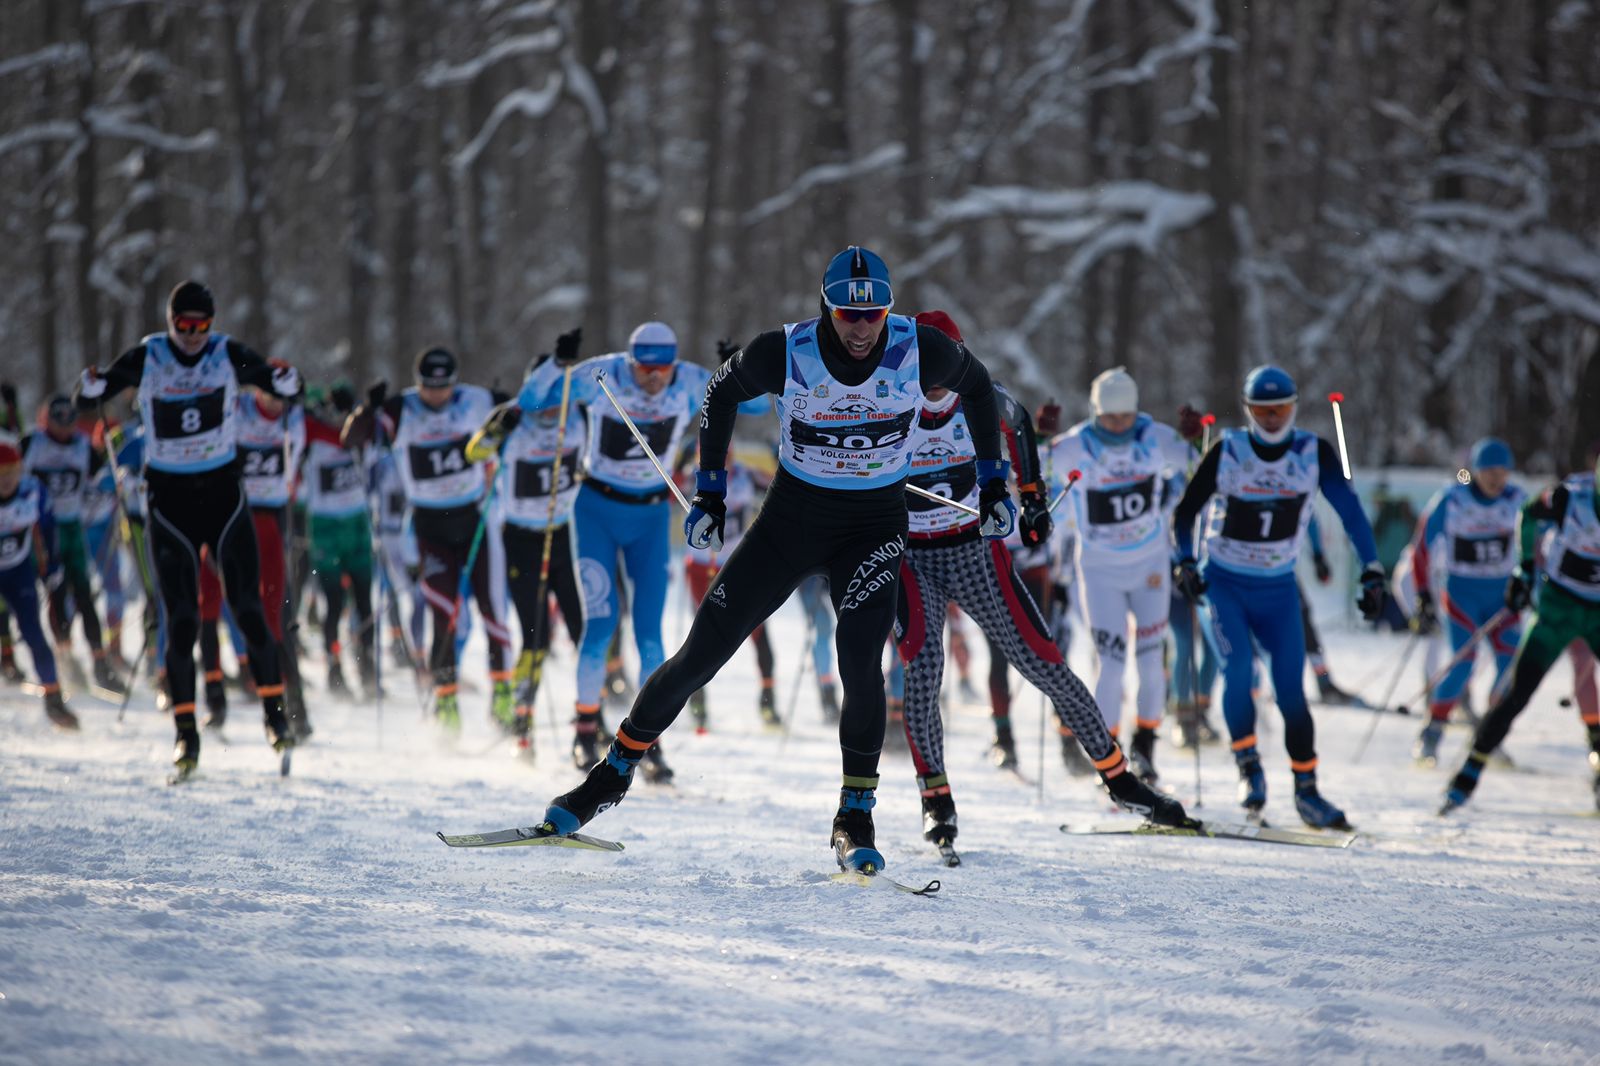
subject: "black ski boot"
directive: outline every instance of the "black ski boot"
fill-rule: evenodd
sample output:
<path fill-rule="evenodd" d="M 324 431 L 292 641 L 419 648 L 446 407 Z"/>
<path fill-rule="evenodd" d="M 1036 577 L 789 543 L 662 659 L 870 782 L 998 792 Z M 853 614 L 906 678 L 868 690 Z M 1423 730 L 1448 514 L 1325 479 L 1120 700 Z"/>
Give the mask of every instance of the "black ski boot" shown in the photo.
<path fill-rule="evenodd" d="M 120 696 L 126 692 L 126 686 L 104 654 L 96 656 L 93 661 L 92 672 L 96 685 L 110 693 Z"/>
<path fill-rule="evenodd" d="M 77 731 L 81 728 L 79 720 L 67 706 L 58 686 L 50 686 L 44 693 L 43 700 L 45 713 L 50 722 L 59 728 L 69 731 Z"/>
<path fill-rule="evenodd" d="M 343 675 L 341 663 L 336 659 L 330 658 L 328 665 L 327 688 L 330 694 L 348 697 L 350 693 L 348 685 Z"/>
<path fill-rule="evenodd" d="M 777 710 L 775 694 L 775 690 L 771 684 L 764 684 L 761 691 L 759 706 L 759 715 L 764 726 L 770 729 L 782 728 L 782 719 Z"/>
<path fill-rule="evenodd" d="M 956 866 L 960 864 L 960 860 L 953 847 L 953 842 L 958 834 L 956 807 L 948 783 L 947 775 L 941 774 L 918 778 L 923 816 L 923 836 L 939 850 L 947 865 Z"/>
<path fill-rule="evenodd" d="M 177 728 L 177 738 L 174 756 L 174 770 L 169 779 L 169 783 L 176 783 L 184 780 L 193 775 L 197 769 L 201 745 L 199 732 L 195 725 L 193 714 L 185 714 L 174 717 Z"/>
<path fill-rule="evenodd" d="M 572 748 L 573 765 L 579 770 L 586 773 L 593 769 L 601 760 L 601 742 L 599 736 L 599 716 L 597 712 L 587 712 L 580 710 L 573 719 L 574 737 Z M 637 757 L 632 761 L 637 764 Z"/>
<path fill-rule="evenodd" d="M 282 696 L 275 695 L 262 698 L 263 720 L 266 737 L 274 751 L 281 753 L 296 747 L 296 734 L 289 722 L 284 707 L 284 701 Z"/>
<path fill-rule="evenodd" d="M 659 740 L 645 752 L 642 771 L 646 781 L 655 784 L 668 784 L 673 780 L 675 773 L 665 761 Z"/>
<path fill-rule="evenodd" d="M 1295 803 L 1297 812 L 1305 824 L 1314 828 L 1347 830 L 1351 828 L 1344 812 L 1323 797 L 1318 788 L 1315 770 L 1294 772 Z"/>
<path fill-rule="evenodd" d="M 1250 820 L 1258 820 L 1267 800 L 1267 788 L 1265 775 L 1256 749 L 1252 746 L 1235 753 L 1236 762 L 1240 778 L 1238 789 L 1238 800 Z"/>
<path fill-rule="evenodd" d="M 578 787 L 554 799 L 545 812 L 545 825 L 554 832 L 563 835 L 574 833 L 600 813 L 621 802 L 632 782 L 634 772 L 643 753 L 624 747 L 620 741 L 614 741 L 603 760 L 597 760 Z"/>
<path fill-rule="evenodd" d="M 1134 771 L 1145 784 L 1153 787 L 1159 782 L 1159 776 L 1153 764 L 1154 757 L 1153 750 L 1157 735 L 1152 728 L 1141 726 L 1136 728 L 1132 739 L 1129 760 Z"/>
<path fill-rule="evenodd" d="M 1014 736 L 1009 728 L 998 728 L 989 750 L 989 757 L 1000 770 L 1015 771 L 1020 767 L 1015 748 Z"/>
<path fill-rule="evenodd" d="M 886 864 L 882 855 L 875 847 L 875 831 L 871 812 L 875 804 L 875 788 L 857 788 L 846 786 L 841 789 L 839 807 L 833 821 L 830 841 L 842 870 L 873 874 L 883 869 Z"/>
<path fill-rule="evenodd" d="M 1060 735 L 1063 761 L 1070 776 L 1077 777 L 1086 777 L 1095 773 L 1095 767 L 1073 733 L 1063 731 Z"/>
<path fill-rule="evenodd" d="M 1125 762 L 1119 771 L 1112 776 L 1102 775 L 1102 783 L 1116 804 L 1124 810 L 1141 815 L 1151 822 L 1159 825 L 1181 828 L 1195 828 L 1199 823 L 1189 817 L 1179 801 L 1152 789 L 1137 777 Z"/>
<path fill-rule="evenodd" d="M 219 676 L 213 679 L 209 677 L 204 682 L 204 700 L 208 713 L 203 728 L 219 731 L 227 721 L 227 701 L 223 679 Z"/>

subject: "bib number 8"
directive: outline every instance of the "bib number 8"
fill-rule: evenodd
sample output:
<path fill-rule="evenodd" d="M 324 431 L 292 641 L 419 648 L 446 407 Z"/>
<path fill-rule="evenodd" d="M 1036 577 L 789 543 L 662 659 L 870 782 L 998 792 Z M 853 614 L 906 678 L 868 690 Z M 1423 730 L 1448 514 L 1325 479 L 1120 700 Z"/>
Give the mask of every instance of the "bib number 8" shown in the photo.
<path fill-rule="evenodd" d="M 197 407 L 188 407 L 183 410 L 180 420 L 180 427 L 183 433 L 188 434 L 196 433 L 201 429 L 202 419 L 200 411 Z"/>

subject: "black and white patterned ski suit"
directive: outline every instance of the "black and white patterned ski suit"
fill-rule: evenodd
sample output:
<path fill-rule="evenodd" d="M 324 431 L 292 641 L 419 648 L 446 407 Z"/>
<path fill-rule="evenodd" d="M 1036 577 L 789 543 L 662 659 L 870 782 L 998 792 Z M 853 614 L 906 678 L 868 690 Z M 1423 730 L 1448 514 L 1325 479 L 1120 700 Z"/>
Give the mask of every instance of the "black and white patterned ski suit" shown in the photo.
<path fill-rule="evenodd" d="M 952 599 L 1004 653 L 1025 679 L 1050 697 L 1061 723 L 1072 731 L 1101 771 L 1113 769 L 1122 761 L 1121 751 L 1108 733 L 1091 693 L 1066 663 L 1039 610 L 1014 569 L 1008 549 L 1001 542 L 972 539 L 940 546 L 920 546 L 914 540 L 902 566 L 896 633 L 900 654 L 906 665 L 904 703 L 905 726 L 923 793 L 949 791 L 944 768 L 943 729 L 937 705 L 944 672 L 943 628 L 947 605 Z"/>

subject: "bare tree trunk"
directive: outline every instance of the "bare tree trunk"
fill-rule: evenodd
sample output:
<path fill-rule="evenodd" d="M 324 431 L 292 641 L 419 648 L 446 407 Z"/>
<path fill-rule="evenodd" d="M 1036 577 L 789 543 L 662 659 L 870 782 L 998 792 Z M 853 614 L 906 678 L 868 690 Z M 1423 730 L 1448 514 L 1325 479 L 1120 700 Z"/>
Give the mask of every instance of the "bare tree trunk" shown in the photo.
<path fill-rule="evenodd" d="M 162 279 L 168 259 L 163 239 L 166 227 L 161 153 L 150 147 L 141 147 L 135 196 L 137 201 L 129 216 L 129 231 L 149 234 L 152 239 L 151 250 L 139 273 L 138 322 L 159 323 L 164 312 L 165 290 Z M 163 51 L 171 18 L 144 5 L 128 9 L 128 34 L 136 49 L 156 56 Z M 159 128 L 163 112 L 161 79 L 154 63 L 141 65 L 130 79 L 129 92 L 135 101 L 140 119 Z M 112 335 L 119 338 L 123 335 L 118 331 Z"/>
<path fill-rule="evenodd" d="M 59 343 L 56 318 L 59 307 L 56 252 L 50 232 L 50 223 L 55 214 L 56 194 L 50 175 L 55 155 L 48 142 L 41 142 L 38 151 L 37 181 L 38 203 L 32 214 L 38 253 L 39 287 L 39 340 L 44 366 L 44 389 L 55 392 L 61 379 Z M 43 46 L 48 47 L 56 43 L 59 37 L 58 5 L 43 4 Z M 55 102 L 56 78 L 48 66 L 43 75 L 43 97 L 47 107 Z M 102 362 L 101 352 L 84 346 L 80 362 Z"/>
<path fill-rule="evenodd" d="M 394 19 L 400 35 L 398 72 L 394 82 L 390 164 L 396 190 L 387 270 L 391 291 L 391 313 L 393 317 L 393 346 L 387 357 L 372 374 L 403 378 L 417 345 L 417 318 L 413 305 L 416 272 L 419 183 L 423 172 L 418 162 L 420 136 L 419 119 L 416 110 L 420 103 L 414 80 L 421 66 L 421 25 L 426 14 L 425 5 L 417 0 L 398 0 Z"/>
<path fill-rule="evenodd" d="M 609 144 L 611 137 L 610 106 L 614 96 L 618 64 L 612 63 L 601 69 L 602 54 L 612 45 L 613 4 L 599 0 L 588 0 L 579 6 L 579 60 L 591 74 L 606 113 L 604 128 L 596 128 L 586 115 L 587 131 L 580 166 L 580 180 L 586 208 L 587 303 L 583 328 L 588 349 L 593 352 L 613 343 L 610 236 L 612 212 L 609 175 Z"/>
<path fill-rule="evenodd" d="M 820 102 L 817 109 L 812 164 L 845 164 L 851 159 L 851 143 L 848 116 L 849 71 L 850 67 L 849 0 L 828 0 L 827 13 L 828 20 L 827 41 L 817 49 L 817 96 Z M 828 255 L 860 239 L 853 226 L 851 182 L 831 184 L 815 194 L 813 212 L 818 232 L 827 236 Z"/>
<path fill-rule="evenodd" d="M 238 131 L 237 167 L 242 199 L 234 221 L 237 255 L 233 258 L 241 274 L 246 307 L 239 330 L 247 342 L 265 352 L 271 349 L 269 329 L 269 259 L 266 241 L 270 175 L 268 171 L 271 146 L 263 110 L 269 51 L 266 23 L 275 16 L 273 4 L 252 3 L 224 19 L 221 31 L 227 35 L 225 50 L 233 59 L 226 64 Z"/>
<path fill-rule="evenodd" d="M 1438 32 L 1433 45 L 1444 50 L 1444 65 L 1433 103 L 1444 112 L 1436 154 L 1447 157 L 1463 150 L 1468 114 L 1466 90 L 1470 12 L 1470 0 L 1439 0 L 1433 14 Z M 1460 298 L 1459 285 L 1452 285 L 1431 304 L 1426 315 L 1427 344 L 1431 362 L 1449 347 L 1452 330 L 1459 318 Z M 1422 414 L 1425 424 L 1448 434 L 1453 429 L 1455 388 L 1449 376 L 1439 377 L 1429 366 L 1430 386 L 1423 399 Z M 1441 172 L 1432 183 L 1432 198 L 1436 201 L 1461 200 L 1465 194 L 1465 179 L 1457 172 Z"/>
<path fill-rule="evenodd" d="M 346 253 L 348 296 L 346 331 L 349 354 L 347 371 L 356 381 L 368 381 L 373 375 L 370 326 L 376 281 L 375 198 L 376 186 L 373 161 L 374 130 L 380 111 L 376 65 L 372 41 L 373 29 L 379 15 L 379 0 L 362 0 L 356 7 L 350 66 L 351 75 L 350 106 L 354 109 L 347 158 L 346 213 L 348 221 Z"/>
<path fill-rule="evenodd" d="M 1114 303 L 1113 362 L 1125 366 L 1137 378 L 1138 370 L 1135 348 L 1139 326 L 1139 292 L 1142 252 L 1132 247 L 1119 254 Z M 1143 180 L 1147 172 L 1147 156 L 1151 149 L 1154 121 L 1150 83 L 1138 82 L 1127 88 L 1123 94 L 1127 119 L 1127 178 L 1135 180 Z M 1124 0 L 1122 7 L 1125 20 L 1124 40 L 1139 40 L 1142 22 L 1148 16 L 1145 0 Z"/>
<path fill-rule="evenodd" d="M 1209 384 L 1208 402 L 1214 410 L 1230 410 L 1241 378 L 1242 302 L 1238 279 L 1239 251 L 1231 217 L 1238 200 L 1239 184 L 1235 169 L 1232 60 L 1228 48 L 1215 48 L 1211 54 L 1212 96 L 1214 112 L 1203 117 L 1198 124 L 1199 139 L 1207 154 L 1206 187 L 1215 207 L 1203 226 L 1209 284 L 1208 304 L 1211 329 L 1211 364 L 1205 377 Z M 1219 0 L 1216 6 L 1219 37 L 1228 38 L 1233 24 L 1232 0 Z"/>
<path fill-rule="evenodd" d="M 905 148 L 899 183 L 901 201 L 897 231 L 902 235 L 901 246 L 892 249 L 897 258 L 914 254 L 916 250 L 911 244 L 910 229 L 927 218 L 929 177 L 926 165 L 925 73 L 928 56 L 919 44 L 919 31 L 921 0 L 894 0 L 896 48 L 899 57 L 897 99 L 898 131 Z M 914 282 L 899 289 L 896 296 L 910 306 L 919 306 Z"/>
<path fill-rule="evenodd" d="M 714 351 L 707 323 L 714 310 L 710 305 L 714 293 L 721 293 L 721 287 L 715 283 L 714 251 L 718 233 L 717 223 L 719 204 L 718 178 L 722 171 L 724 154 L 722 104 L 725 97 L 728 72 L 724 70 L 725 55 L 720 38 L 722 29 L 717 0 L 700 0 L 695 26 L 697 67 L 708 80 L 702 87 L 699 139 L 703 154 L 701 196 L 699 223 L 692 236 L 690 271 L 690 317 L 687 335 L 681 339 L 685 352 L 710 354 Z M 725 317 L 727 308 L 717 307 L 715 313 Z M 726 325 L 718 324 L 716 330 L 726 329 Z"/>
<path fill-rule="evenodd" d="M 94 102 L 95 47 L 94 16 L 82 0 L 74 0 L 70 6 L 76 36 L 88 53 L 77 80 L 76 113 L 84 143 L 76 164 L 76 197 L 75 222 L 78 229 L 76 248 L 74 281 L 77 288 L 80 351 L 88 352 L 100 351 L 104 342 L 100 334 L 100 309 L 97 291 L 91 277 L 95 265 L 99 224 L 96 201 L 98 182 L 96 138 L 89 119 L 89 111 Z"/>

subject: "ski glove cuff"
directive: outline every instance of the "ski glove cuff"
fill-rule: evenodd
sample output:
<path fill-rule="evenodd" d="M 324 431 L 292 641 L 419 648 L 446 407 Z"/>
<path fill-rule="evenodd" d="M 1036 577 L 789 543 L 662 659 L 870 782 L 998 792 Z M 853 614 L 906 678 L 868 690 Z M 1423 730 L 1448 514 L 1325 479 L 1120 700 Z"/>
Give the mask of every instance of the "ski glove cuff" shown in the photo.
<path fill-rule="evenodd" d="M 1172 577 L 1174 588 L 1191 603 L 1196 603 L 1209 586 L 1200 573 L 1196 561 L 1190 557 L 1184 557 L 1174 564 Z"/>
<path fill-rule="evenodd" d="M 987 539 L 1002 539 L 1008 536 L 1016 526 L 1017 509 L 1010 497 L 1007 483 L 1010 472 L 1010 461 L 977 459 L 976 463 L 977 479 L 980 487 L 979 510 L 981 535 Z"/>
<path fill-rule="evenodd" d="M 702 470 L 696 474 L 696 492 L 691 502 L 691 507 L 684 524 L 686 541 L 692 548 L 717 552 L 722 551 L 726 512 L 727 472 L 723 470 Z"/>

